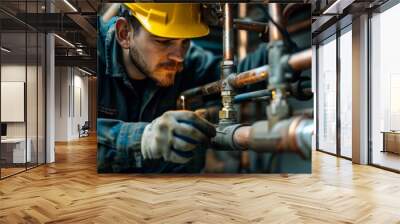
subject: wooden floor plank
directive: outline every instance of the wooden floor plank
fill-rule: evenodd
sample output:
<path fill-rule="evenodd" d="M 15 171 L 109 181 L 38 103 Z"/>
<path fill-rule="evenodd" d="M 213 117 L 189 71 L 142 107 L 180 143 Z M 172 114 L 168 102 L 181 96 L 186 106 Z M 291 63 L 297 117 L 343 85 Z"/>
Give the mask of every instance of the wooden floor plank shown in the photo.
<path fill-rule="evenodd" d="M 0 223 L 213 223 L 400 223 L 400 175 L 369 166 L 354 165 L 349 161 L 318 152 L 313 152 L 313 173 L 298 175 L 262 175 L 258 174 L 246 175 L 176 175 L 100 174 L 96 174 L 96 137 L 91 137 L 64 144 L 56 144 L 56 163 L 42 166 L 0 181 Z"/>

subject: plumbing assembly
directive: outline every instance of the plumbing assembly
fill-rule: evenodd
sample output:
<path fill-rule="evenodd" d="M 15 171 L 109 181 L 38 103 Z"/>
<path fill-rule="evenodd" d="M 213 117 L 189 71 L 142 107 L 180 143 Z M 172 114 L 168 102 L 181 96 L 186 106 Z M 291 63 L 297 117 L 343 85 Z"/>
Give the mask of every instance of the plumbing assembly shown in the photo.
<path fill-rule="evenodd" d="M 218 113 L 217 136 L 211 140 L 211 148 L 215 150 L 234 151 L 250 150 L 256 152 L 295 153 L 304 159 L 311 159 L 311 142 L 313 131 L 312 109 L 310 113 L 296 114 L 288 102 L 289 97 L 301 101 L 310 100 L 313 96 L 311 89 L 311 80 L 298 75 L 304 70 L 311 69 L 311 49 L 296 50 L 296 44 L 290 39 L 290 33 L 309 27 L 311 20 L 299 22 L 287 27 L 287 19 L 291 13 L 299 9 L 299 4 L 287 4 L 283 11 L 280 3 L 268 3 L 269 21 L 265 23 L 233 18 L 232 4 L 225 3 L 214 6 L 220 14 L 221 22 L 223 26 L 223 59 L 221 67 L 221 79 L 205 85 L 184 91 L 178 101 L 178 107 L 185 108 L 186 99 L 200 95 L 204 96 L 219 93 L 222 101 L 222 107 Z M 260 33 L 261 38 L 268 42 L 267 46 L 268 56 L 268 64 L 245 72 L 237 73 L 234 52 L 234 29 Z M 264 120 L 257 121 L 250 125 L 240 123 L 238 117 L 239 112 L 234 105 L 253 100 L 259 100 L 266 103 L 266 115 Z M 268 82 L 264 89 L 241 93 L 237 90 L 249 85 L 262 82 Z"/>

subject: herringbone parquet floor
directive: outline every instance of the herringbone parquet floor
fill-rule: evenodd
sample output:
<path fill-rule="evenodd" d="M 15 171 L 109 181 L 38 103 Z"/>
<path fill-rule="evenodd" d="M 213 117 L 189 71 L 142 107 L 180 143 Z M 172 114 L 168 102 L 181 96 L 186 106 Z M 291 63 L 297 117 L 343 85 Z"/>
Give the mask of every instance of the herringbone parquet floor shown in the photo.
<path fill-rule="evenodd" d="M 97 175 L 95 166 L 96 144 L 95 138 L 86 138 L 80 141 L 57 145 L 57 160 L 55 164 L 40 167 L 7 179 L 0 181 L 0 223 L 180 223 L 374 223 L 400 223 L 400 175 L 368 166 L 351 165 L 351 162 L 318 152 L 313 153 L 313 175 L 291 175 L 287 177 L 276 175 L 236 175 L 174 176 L 118 174 Z"/>

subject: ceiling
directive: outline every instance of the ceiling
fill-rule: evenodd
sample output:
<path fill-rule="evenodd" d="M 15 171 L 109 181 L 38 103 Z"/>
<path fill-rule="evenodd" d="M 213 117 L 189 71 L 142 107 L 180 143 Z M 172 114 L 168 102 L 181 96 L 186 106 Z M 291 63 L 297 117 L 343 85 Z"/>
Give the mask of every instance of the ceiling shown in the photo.
<path fill-rule="evenodd" d="M 2 61 L 6 61 L 18 63 L 28 61 L 35 61 L 34 58 L 40 58 L 40 52 L 44 50 L 44 32 L 51 32 L 56 34 L 62 38 L 55 37 L 55 43 L 56 65 L 74 62 L 76 66 L 86 67 L 92 71 L 96 71 L 96 58 L 97 10 L 100 1 L 92 0 L 0 0 L 0 15 L 1 45 L 12 52 L 7 53 L 2 50 Z M 72 60 L 60 56 L 67 56 L 75 58 Z M 62 40 L 66 40 L 69 44 Z"/>
<path fill-rule="evenodd" d="M 1 44 L 12 52 L 6 54 L 2 52 L 3 57 L 12 60 L 24 60 L 28 55 L 28 58 L 37 58 L 37 53 L 43 49 L 42 39 L 45 37 L 36 33 L 52 32 L 57 34 L 60 38 L 55 38 L 56 65 L 72 65 L 86 67 L 94 71 L 96 70 L 96 60 L 97 12 L 104 3 L 117 1 L 111 0 L 6 0 L 0 0 L 0 14 Z M 335 3 L 335 0 L 303 0 L 299 0 L 299 2 L 311 3 L 312 7 L 313 23 L 313 36 L 318 35 L 325 29 L 342 15 L 333 15 L 330 18 L 323 14 L 325 10 Z M 347 10 L 359 11 L 374 4 L 381 4 L 387 0 L 336 0 L 336 1 L 341 2 L 351 3 Z M 62 40 L 66 40 L 69 44 Z"/>

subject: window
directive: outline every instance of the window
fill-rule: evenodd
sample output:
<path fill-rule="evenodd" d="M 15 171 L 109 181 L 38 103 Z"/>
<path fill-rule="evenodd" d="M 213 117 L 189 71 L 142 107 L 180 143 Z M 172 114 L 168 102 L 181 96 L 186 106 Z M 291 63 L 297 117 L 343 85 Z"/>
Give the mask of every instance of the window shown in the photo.
<path fill-rule="evenodd" d="M 336 88 L 336 78 L 337 74 L 336 63 L 336 37 L 335 35 L 319 46 L 318 51 L 318 74 L 318 142 L 317 149 L 332 153 L 336 153 L 336 129 L 336 97 L 337 93 Z"/>
<path fill-rule="evenodd" d="M 373 164 L 393 169 L 400 170 L 400 155 L 399 144 L 400 134 L 390 132 L 400 130 L 400 103 L 399 99 L 400 93 L 400 72 L 398 52 L 400 52 L 400 34 L 396 28 L 400 19 L 400 4 L 399 4 L 379 14 L 374 14 L 371 20 L 371 97 L 370 101 L 371 107 L 370 115 L 372 124 L 371 125 L 372 155 L 371 154 Z M 388 138 L 384 138 L 385 131 Z"/>
<path fill-rule="evenodd" d="M 345 157 L 352 158 L 352 34 L 351 25 L 341 31 L 341 35 L 339 39 L 340 51 L 339 49 L 340 55 L 340 109 L 340 155 Z"/>
<path fill-rule="evenodd" d="M 0 79 L 1 85 L 0 110 L 2 115 L 1 122 L 3 129 L 2 134 L 2 138 L 0 146 L 0 178 L 4 178 L 11 175 L 18 173 L 45 163 L 45 70 L 44 68 L 46 55 L 45 48 L 46 41 L 45 34 L 7 14 L 1 12 L 0 15 L 4 20 L 0 25 Z M 32 2 L 22 1 L 2 1 L 2 6 L 17 9 L 21 12 L 19 16 L 28 16 L 28 13 L 38 13 L 42 10 L 41 6 L 45 5 L 45 1 L 36 1 Z"/>

